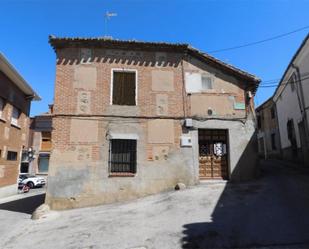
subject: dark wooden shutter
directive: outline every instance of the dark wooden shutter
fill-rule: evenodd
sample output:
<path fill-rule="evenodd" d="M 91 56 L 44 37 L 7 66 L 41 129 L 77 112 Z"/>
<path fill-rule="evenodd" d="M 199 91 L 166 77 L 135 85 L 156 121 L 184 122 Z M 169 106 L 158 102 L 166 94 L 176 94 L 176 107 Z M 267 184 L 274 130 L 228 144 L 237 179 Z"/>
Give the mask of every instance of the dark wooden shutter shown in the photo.
<path fill-rule="evenodd" d="M 136 87 L 135 84 L 135 72 L 114 72 L 113 79 L 113 104 L 118 105 L 136 105 L 135 96 Z"/>

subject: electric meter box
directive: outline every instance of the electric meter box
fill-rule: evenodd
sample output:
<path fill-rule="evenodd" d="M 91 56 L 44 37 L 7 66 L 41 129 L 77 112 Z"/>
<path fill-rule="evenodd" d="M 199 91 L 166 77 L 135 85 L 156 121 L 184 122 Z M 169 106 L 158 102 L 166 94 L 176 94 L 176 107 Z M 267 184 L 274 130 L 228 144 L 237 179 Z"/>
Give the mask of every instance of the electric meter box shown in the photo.
<path fill-rule="evenodd" d="M 182 135 L 180 138 L 180 141 L 181 147 L 192 147 L 192 140 L 190 136 L 186 136 Z"/>
<path fill-rule="evenodd" d="M 191 118 L 187 118 L 186 120 L 185 118 L 185 126 L 189 128 L 189 127 L 193 127 L 193 120 Z"/>

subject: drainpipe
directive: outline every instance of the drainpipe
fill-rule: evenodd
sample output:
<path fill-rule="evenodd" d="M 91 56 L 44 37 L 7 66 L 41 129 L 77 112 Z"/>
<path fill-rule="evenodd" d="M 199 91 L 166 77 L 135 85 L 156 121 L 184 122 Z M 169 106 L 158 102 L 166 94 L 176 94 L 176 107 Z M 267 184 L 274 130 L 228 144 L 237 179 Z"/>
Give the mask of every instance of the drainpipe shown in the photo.
<path fill-rule="evenodd" d="M 299 82 L 300 95 L 299 97 L 301 100 L 299 104 L 302 115 L 302 120 L 306 123 L 304 124 L 306 136 L 306 145 L 308 148 L 308 134 L 309 136 L 308 121 L 306 112 L 305 101 L 304 94 L 302 84 L 301 76 L 299 67 L 292 63 L 291 66 L 296 70 L 297 74 L 297 80 L 295 84 L 297 85 L 297 82 Z M 298 96 L 298 92 L 297 90 L 297 94 Z"/>

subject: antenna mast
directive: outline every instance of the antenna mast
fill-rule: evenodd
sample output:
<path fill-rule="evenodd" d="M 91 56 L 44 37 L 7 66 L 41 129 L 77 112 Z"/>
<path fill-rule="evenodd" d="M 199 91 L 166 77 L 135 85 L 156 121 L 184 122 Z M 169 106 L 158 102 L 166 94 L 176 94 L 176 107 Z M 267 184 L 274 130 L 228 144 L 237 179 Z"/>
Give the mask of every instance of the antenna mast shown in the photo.
<path fill-rule="evenodd" d="M 109 21 L 111 17 L 116 17 L 117 15 L 117 13 L 113 12 L 111 12 L 107 11 L 104 16 L 105 22 L 104 27 L 105 25 L 104 30 L 105 28 L 104 33 L 104 37 L 107 37 L 108 35 L 108 27 L 107 23 L 108 25 L 108 19 Z"/>

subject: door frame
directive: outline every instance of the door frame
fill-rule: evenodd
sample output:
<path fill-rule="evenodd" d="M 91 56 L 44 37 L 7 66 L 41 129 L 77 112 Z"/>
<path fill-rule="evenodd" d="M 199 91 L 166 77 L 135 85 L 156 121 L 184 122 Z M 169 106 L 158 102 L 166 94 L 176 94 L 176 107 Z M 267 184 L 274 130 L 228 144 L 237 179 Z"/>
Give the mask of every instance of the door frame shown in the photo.
<path fill-rule="evenodd" d="M 229 133 L 229 129 L 227 128 L 198 128 L 197 134 L 198 152 L 198 169 L 200 169 L 200 165 L 199 160 L 200 155 L 199 151 L 200 145 L 199 134 L 200 130 L 206 130 L 215 131 L 219 130 L 221 131 L 225 131 L 226 141 L 226 164 L 227 176 L 225 180 L 230 180 L 231 173 L 230 170 L 230 148 Z M 207 180 L 216 180 L 221 179 L 223 180 L 222 176 L 221 178 L 207 178 Z M 200 180 L 204 180 L 206 179 L 201 179 L 200 174 L 198 174 L 199 181 Z"/>

